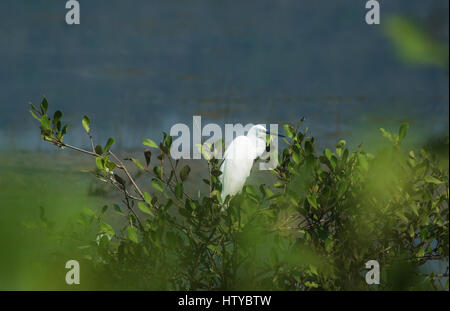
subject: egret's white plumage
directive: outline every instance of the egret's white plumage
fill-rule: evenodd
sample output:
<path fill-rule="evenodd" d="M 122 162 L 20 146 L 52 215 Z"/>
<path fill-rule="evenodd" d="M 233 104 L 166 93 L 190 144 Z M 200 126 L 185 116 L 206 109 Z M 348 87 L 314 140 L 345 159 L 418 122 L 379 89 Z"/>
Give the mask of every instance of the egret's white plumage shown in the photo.
<path fill-rule="evenodd" d="M 244 185 L 246 180 L 250 174 L 254 161 L 264 153 L 266 146 L 266 142 L 265 140 L 267 133 L 265 126 L 261 125 L 254 125 L 248 132 L 246 136 L 238 136 L 229 145 L 224 155 L 224 160 L 220 168 L 221 172 L 222 191 L 221 196 L 223 202 L 228 195 L 234 196 L 241 191 Z"/>

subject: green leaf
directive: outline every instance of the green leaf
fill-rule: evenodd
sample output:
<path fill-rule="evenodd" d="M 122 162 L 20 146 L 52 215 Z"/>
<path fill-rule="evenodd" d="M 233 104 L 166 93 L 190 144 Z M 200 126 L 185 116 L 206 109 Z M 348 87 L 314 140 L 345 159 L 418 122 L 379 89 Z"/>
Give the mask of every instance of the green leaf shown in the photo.
<path fill-rule="evenodd" d="M 347 189 L 347 185 L 345 181 L 341 183 L 340 183 L 338 187 L 338 198 L 341 198 L 345 193 Z"/>
<path fill-rule="evenodd" d="M 173 139 L 172 136 L 168 136 L 164 139 L 164 143 L 167 149 L 170 150 L 170 148 L 172 144 Z"/>
<path fill-rule="evenodd" d="M 309 141 L 305 141 L 304 146 L 305 144 L 305 149 L 306 153 L 311 154 L 313 151 L 313 146 L 311 142 Z"/>
<path fill-rule="evenodd" d="M 88 116 L 84 116 L 82 120 L 82 125 L 85 130 L 89 135 L 90 132 L 90 118 L 89 120 Z"/>
<path fill-rule="evenodd" d="M 422 247 L 422 249 L 421 247 L 417 253 L 417 257 L 424 257 L 425 253 L 425 247 Z"/>
<path fill-rule="evenodd" d="M 364 171 L 368 171 L 369 167 L 369 166 L 366 156 L 362 154 L 358 154 L 358 158 L 360 166 Z"/>
<path fill-rule="evenodd" d="M 416 204 L 413 203 L 411 206 L 411 208 L 416 216 L 419 216 L 419 212 L 417 207 Z"/>
<path fill-rule="evenodd" d="M 344 140 L 340 140 L 336 146 L 336 148 L 343 149 L 341 148 L 345 148 L 346 144 L 346 141 Z"/>
<path fill-rule="evenodd" d="M 383 136 L 392 142 L 393 142 L 393 139 L 391 133 L 390 133 L 383 128 L 380 128 L 380 132 L 381 131 Z"/>
<path fill-rule="evenodd" d="M 292 154 L 292 158 L 295 164 L 300 164 L 301 160 L 301 156 L 300 153 L 299 153 L 295 151 Z"/>
<path fill-rule="evenodd" d="M 312 274 L 317 275 L 318 275 L 318 271 L 316 267 L 312 265 L 310 265 L 310 270 Z"/>
<path fill-rule="evenodd" d="M 164 192 L 164 189 L 161 181 L 157 179 L 154 178 L 152 181 L 152 187 L 157 190 L 161 192 Z"/>
<path fill-rule="evenodd" d="M 31 108 L 35 113 L 40 114 L 40 111 L 31 103 L 33 102 L 29 102 L 29 104 Z"/>
<path fill-rule="evenodd" d="M 220 250 L 217 246 L 210 244 L 206 247 L 212 251 L 220 254 Z"/>
<path fill-rule="evenodd" d="M 280 182 L 278 182 L 274 184 L 274 187 L 277 188 L 284 188 L 284 184 Z"/>
<path fill-rule="evenodd" d="M 148 192 L 144 192 L 144 199 L 145 201 L 148 205 L 152 206 L 152 198 Z"/>
<path fill-rule="evenodd" d="M 114 138 L 109 138 L 103 150 L 104 150 L 104 153 L 108 152 L 111 147 L 115 142 Z"/>
<path fill-rule="evenodd" d="M 104 163 L 103 158 L 99 157 L 98 157 L 94 160 L 96 160 L 96 164 L 98 168 L 98 169 L 103 170 L 104 170 Z"/>
<path fill-rule="evenodd" d="M 325 248 L 327 252 L 328 252 L 332 251 L 334 244 L 335 243 L 333 239 L 329 236 L 328 236 L 325 242 Z"/>
<path fill-rule="evenodd" d="M 331 158 L 333 154 L 327 147 L 324 151 L 324 153 L 327 158 L 327 159 L 331 161 Z"/>
<path fill-rule="evenodd" d="M 316 209 L 318 208 L 317 200 L 317 196 L 318 195 L 315 194 L 307 196 L 307 199 L 310 205 Z"/>
<path fill-rule="evenodd" d="M 148 207 L 142 202 L 138 202 L 138 207 L 142 212 L 151 216 L 155 216 L 154 215 Z"/>
<path fill-rule="evenodd" d="M 84 209 L 82 209 L 85 214 L 92 217 L 95 217 L 96 215 L 94 211 L 88 208 L 84 207 L 82 208 Z"/>
<path fill-rule="evenodd" d="M 115 163 L 110 161 L 106 161 L 105 165 L 106 169 L 107 167 L 109 171 L 113 171 L 116 167 L 116 164 Z"/>
<path fill-rule="evenodd" d="M 154 172 L 156 176 L 160 179 L 162 179 L 162 173 L 163 175 L 162 168 L 159 166 L 155 166 L 153 169 Z"/>
<path fill-rule="evenodd" d="M 409 126 L 409 124 L 407 123 L 402 123 L 399 130 L 399 141 L 401 142 L 406 136 Z"/>
<path fill-rule="evenodd" d="M 410 224 L 409 229 L 409 234 L 412 239 L 415 235 L 415 230 L 412 224 L 411 226 Z"/>
<path fill-rule="evenodd" d="M 180 172 L 180 177 L 182 181 L 185 181 L 188 177 L 191 170 L 189 166 L 187 165 L 183 167 Z"/>
<path fill-rule="evenodd" d="M 290 138 L 291 140 L 294 136 L 294 133 L 295 131 L 293 127 L 287 124 L 283 125 L 286 136 Z"/>
<path fill-rule="evenodd" d="M 121 210 L 119 206 L 120 205 L 114 204 L 113 207 L 115 211 L 121 215 L 125 215 Z"/>
<path fill-rule="evenodd" d="M 153 148 L 158 148 L 158 146 L 153 140 L 149 139 L 144 139 L 142 142 L 143 145 Z"/>
<path fill-rule="evenodd" d="M 254 187 L 251 185 L 247 185 L 249 186 L 245 186 L 245 192 L 250 195 L 256 198 L 258 198 L 258 194 Z"/>
<path fill-rule="evenodd" d="M 40 120 L 42 128 L 48 131 L 51 131 L 51 127 L 50 122 L 46 115 L 43 115 Z"/>
<path fill-rule="evenodd" d="M 140 163 L 140 161 L 134 158 L 131 158 L 132 162 L 140 169 L 144 169 L 143 165 Z"/>
<path fill-rule="evenodd" d="M 41 111 L 43 115 L 46 114 L 48 107 L 48 102 L 46 98 L 47 97 L 44 97 L 40 105 Z"/>
<path fill-rule="evenodd" d="M 331 167 L 329 167 L 333 170 L 335 169 L 336 165 L 337 159 L 331 151 L 328 148 L 324 150 L 325 157 L 327 158 Z"/>
<path fill-rule="evenodd" d="M 444 184 L 444 182 L 432 176 L 428 175 L 429 176 L 425 176 L 424 180 L 426 180 L 424 181 L 428 183 L 439 184 Z"/>
<path fill-rule="evenodd" d="M 128 226 L 127 231 L 127 236 L 129 240 L 135 243 L 139 243 L 138 242 L 137 228 L 133 226 Z"/>
<path fill-rule="evenodd" d="M 101 221 L 100 223 L 100 227 L 101 231 L 110 235 L 110 236 L 114 236 L 115 234 L 114 230 L 111 225 L 110 225 L 105 222 Z"/>
<path fill-rule="evenodd" d="M 66 134 L 68 126 L 68 124 L 66 124 L 65 126 L 64 124 L 63 130 L 62 128 L 61 135 L 64 136 Z"/>
<path fill-rule="evenodd" d="M 36 120 L 41 121 L 40 118 L 38 118 L 34 112 L 30 109 L 29 111 L 30 113 Z"/>
<path fill-rule="evenodd" d="M 62 112 L 58 110 L 54 113 L 53 119 L 53 123 L 55 124 L 59 121 L 61 120 L 62 116 Z"/>

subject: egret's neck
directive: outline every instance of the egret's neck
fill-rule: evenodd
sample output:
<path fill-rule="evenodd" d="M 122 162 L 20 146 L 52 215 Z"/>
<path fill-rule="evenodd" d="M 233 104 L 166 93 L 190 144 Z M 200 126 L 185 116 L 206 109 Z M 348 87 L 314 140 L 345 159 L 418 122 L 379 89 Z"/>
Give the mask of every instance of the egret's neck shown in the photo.
<path fill-rule="evenodd" d="M 248 138 L 250 138 L 252 143 L 252 146 L 254 146 L 255 154 L 255 159 L 262 156 L 262 155 L 265 151 L 266 147 L 266 143 L 264 139 L 254 136 L 252 136 Z"/>

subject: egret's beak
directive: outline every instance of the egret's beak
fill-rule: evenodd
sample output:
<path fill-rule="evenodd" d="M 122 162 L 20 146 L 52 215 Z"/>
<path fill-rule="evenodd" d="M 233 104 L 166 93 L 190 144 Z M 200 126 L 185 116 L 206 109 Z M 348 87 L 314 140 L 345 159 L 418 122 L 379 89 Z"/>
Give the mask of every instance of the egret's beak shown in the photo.
<path fill-rule="evenodd" d="M 268 131 L 266 132 L 268 135 L 272 135 L 282 137 L 286 137 L 284 135 L 276 133 L 272 133 Z"/>

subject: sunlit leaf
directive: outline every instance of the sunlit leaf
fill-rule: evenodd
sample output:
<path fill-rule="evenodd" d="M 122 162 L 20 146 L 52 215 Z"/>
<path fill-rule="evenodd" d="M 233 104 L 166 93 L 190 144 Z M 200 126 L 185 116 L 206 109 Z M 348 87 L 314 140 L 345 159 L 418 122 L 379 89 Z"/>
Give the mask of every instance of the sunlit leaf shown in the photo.
<path fill-rule="evenodd" d="M 157 190 L 161 192 L 164 192 L 164 189 L 161 181 L 157 179 L 154 178 L 152 181 L 152 187 Z"/>
<path fill-rule="evenodd" d="M 138 206 L 139 210 L 143 211 L 142 212 L 151 216 L 155 216 L 154 215 L 148 207 L 142 202 L 138 202 Z"/>
<path fill-rule="evenodd" d="M 424 181 L 428 183 L 439 184 L 443 184 L 444 182 L 432 176 L 428 176 L 430 175 L 426 176 L 425 176 L 424 180 L 426 180 Z"/>
<path fill-rule="evenodd" d="M 101 231 L 110 235 L 110 236 L 114 236 L 115 235 L 114 228 L 113 230 L 112 226 L 105 222 L 101 221 L 100 223 L 100 227 Z"/>
<path fill-rule="evenodd" d="M 158 148 L 158 146 L 153 140 L 149 139 L 144 139 L 142 142 L 143 145 L 153 148 Z"/>
<path fill-rule="evenodd" d="M 82 120 L 82 125 L 83 127 L 87 133 L 90 133 L 90 118 L 89 120 L 88 116 L 84 116 Z"/>

